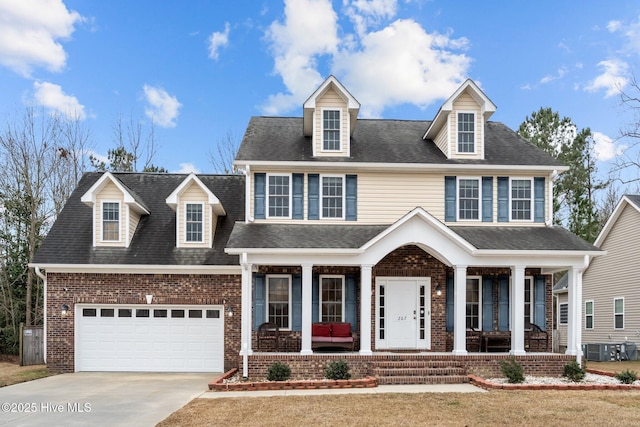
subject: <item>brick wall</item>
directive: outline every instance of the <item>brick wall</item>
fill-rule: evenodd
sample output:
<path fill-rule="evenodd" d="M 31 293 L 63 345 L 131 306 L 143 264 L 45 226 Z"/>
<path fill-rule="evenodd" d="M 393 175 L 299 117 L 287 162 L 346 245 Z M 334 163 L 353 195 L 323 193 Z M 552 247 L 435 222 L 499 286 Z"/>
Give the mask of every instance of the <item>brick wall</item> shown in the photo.
<path fill-rule="evenodd" d="M 153 304 L 172 305 L 221 305 L 226 299 L 227 305 L 232 305 L 235 314 L 232 318 L 225 316 L 225 328 L 224 333 L 225 347 L 224 362 L 225 370 L 238 367 L 241 337 L 241 275 L 139 274 L 96 274 L 74 273 L 47 273 L 47 365 L 50 370 L 60 373 L 74 371 L 74 304 L 146 304 L 146 294 L 154 295 Z M 67 304 L 70 309 L 66 316 L 61 315 L 61 304 Z"/>

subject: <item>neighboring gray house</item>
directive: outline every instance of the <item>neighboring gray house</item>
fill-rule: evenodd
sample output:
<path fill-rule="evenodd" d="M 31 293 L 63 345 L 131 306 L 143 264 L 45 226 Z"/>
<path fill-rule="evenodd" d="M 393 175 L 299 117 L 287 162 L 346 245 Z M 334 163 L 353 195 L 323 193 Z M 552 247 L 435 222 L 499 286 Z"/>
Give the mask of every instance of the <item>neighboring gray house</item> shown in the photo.
<path fill-rule="evenodd" d="M 605 256 L 593 258 L 583 277 L 582 308 L 583 312 L 582 343 L 616 343 L 629 342 L 640 343 L 640 195 L 624 195 L 596 240 L 594 245 L 607 252 Z"/>
<path fill-rule="evenodd" d="M 567 347 L 568 306 L 568 275 L 565 275 L 557 281 L 553 288 L 554 302 L 554 316 L 553 339 L 553 352 L 564 353 Z"/>

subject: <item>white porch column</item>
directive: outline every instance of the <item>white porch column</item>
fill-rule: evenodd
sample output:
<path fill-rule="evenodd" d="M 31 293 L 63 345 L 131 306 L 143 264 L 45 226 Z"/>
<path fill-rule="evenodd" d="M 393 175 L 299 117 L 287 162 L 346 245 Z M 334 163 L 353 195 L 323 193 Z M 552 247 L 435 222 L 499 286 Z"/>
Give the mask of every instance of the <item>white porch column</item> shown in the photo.
<path fill-rule="evenodd" d="M 454 340 L 453 355 L 467 355 L 466 344 L 466 272 L 467 266 L 454 266 Z"/>
<path fill-rule="evenodd" d="M 581 350 L 582 312 L 582 269 L 570 268 L 567 273 L 568 275 L 568 313 L 569 321 L 567 335 L 567 349 L 565 353 L 569 355 L 575 355 L 580 363 Z"/>
<path fill-rule="evenodd" d="M 312 280 L 312 264 L 302 264 L 302 324 L 301 355 L 309 355 L 313 354 L 312 347 L 312 295 L 313 291 Z"/>
<path fill-rule="evenodd" d="M 525 298 L 524 294 L 525 282 L 525 267 L 520 265 L 511 267 L 512 278 L 511 287 L 512 287 L 511 298 L 511 349 L 510 353 L 513 355 L 522 355 L 526 354 L 524 347 L 524 304 Z"/>
<path fill-rule="evenodd" d="M 360 300 L 361 304 L 360 309 L 360 349 L 359 353 L 362 355 L 372 355 L 371 344 L 371 330 L 372 312 L 371 308 L 372 304 L 372 292 L 371 288 L 372 284 L 372 265 L 361 265 L 361 283 Z"/>
<path fill-rule="evenodd" d="M 241 284 L 241 348 L 240 355 L 244 355 L 246 350 L 248 355 L 253 354 L 252 349 L 252 342 L 251 338 L 252 330 L 252 320 L 251 316 L 252 310 L 252 264 L 248 263 L 242 263 L 241 266 L 242 269 Z"/>

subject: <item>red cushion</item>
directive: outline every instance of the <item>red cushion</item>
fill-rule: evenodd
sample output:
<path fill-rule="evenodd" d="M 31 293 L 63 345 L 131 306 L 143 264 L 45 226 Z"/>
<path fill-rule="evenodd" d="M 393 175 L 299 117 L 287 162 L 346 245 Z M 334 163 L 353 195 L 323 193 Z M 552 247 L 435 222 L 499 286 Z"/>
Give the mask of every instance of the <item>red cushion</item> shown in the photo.
<path fill-rule="evenodd" d="M 333 337 L 331 340 L 331 342 L 336 343 L 352 343 L 353 341 L 353 337 L 349 336 L 350 337 Z"/>
<path fill-rule="evenodd" d="M 336 323 L 332 324 L 332 336 L 335 337 L 350 337 L 351 335 L 351 327 L 350 323 Z"/>
<path fill-rule="evenodd" d="M 312 342 L 324 342 L 331 343 L 333 339 L 332 337 L 326 336 L 312 336 Z"/>
<path fill-rule="evenodd" d="M 330 337 L 331 335 L 331 325 L 329 324 L 323 324 L 316 323 L 312 324 L 312 336 L 317 337 L 315 336 Z"/>

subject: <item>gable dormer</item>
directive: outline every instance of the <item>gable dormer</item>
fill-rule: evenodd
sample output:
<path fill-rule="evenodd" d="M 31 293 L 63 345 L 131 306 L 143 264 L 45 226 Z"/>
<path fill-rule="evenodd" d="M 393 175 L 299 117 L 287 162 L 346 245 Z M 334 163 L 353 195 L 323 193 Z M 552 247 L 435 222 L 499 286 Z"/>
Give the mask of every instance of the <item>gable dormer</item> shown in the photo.
<path fill-rule="evenodd" d="M 313 94 L 308 98 L 303 107 L 304 121 L 304 135 L 311 137 L 313 149 L 313 156 L 324 157 L 350 157 L 350 138 L 354 130 L 360 104 L 334 76 L 329 76 Z"/>
<path fill-rule="evenodd" d="M 227 215 L 220 201 L 202 182 L 195 174 L 191 174 L 167 197 L 166 202 L 176 213 L 176 248 L 212 248 L 218 217 Z"/>
<path fill-rule="evenodd" d="M 105 172 L 87 192 L 82 197 L 80 201 L 93 208 L 93 247 L 128 247 L 142 215 L 149 215 L 149 211 L 139 197 L 128 188 L 116 177 L 109 172 Z"/>
<path fill-rule="evenodd" d="M 462 84 L 450 98 L 446 100 L 424 135 L 423 139 L 431 139 L 448 158 L 465 159 L 484 159 L 484 147 L 485 123 L 496 110 L 496 106 L 472 80 L 468 79 Z"/>

